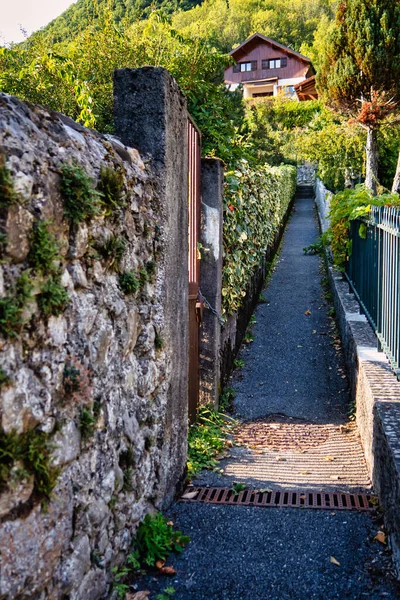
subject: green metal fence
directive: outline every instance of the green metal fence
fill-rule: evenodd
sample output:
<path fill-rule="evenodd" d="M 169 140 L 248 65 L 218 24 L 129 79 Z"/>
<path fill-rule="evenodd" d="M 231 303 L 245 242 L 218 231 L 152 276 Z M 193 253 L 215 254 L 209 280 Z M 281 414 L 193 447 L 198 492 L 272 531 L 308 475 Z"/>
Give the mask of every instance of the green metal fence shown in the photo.
<path fill-rule="evenodd" d="M 398 376 L 400 375 L 400 289 L 399 285 L 400 281 L 399 269 L 400 265 L 400 210 L 388 207 L 372 207 L 369 220 L 366 229 L 362 227 L 360 236 L 360 226 L 363 221 L 355 220 L 351 222 L 350 233 L 352 244 L 352 250 L 346 271 L 347 277 L 365 313 L 375 330 L 383 350 L 387 355 Z"/>

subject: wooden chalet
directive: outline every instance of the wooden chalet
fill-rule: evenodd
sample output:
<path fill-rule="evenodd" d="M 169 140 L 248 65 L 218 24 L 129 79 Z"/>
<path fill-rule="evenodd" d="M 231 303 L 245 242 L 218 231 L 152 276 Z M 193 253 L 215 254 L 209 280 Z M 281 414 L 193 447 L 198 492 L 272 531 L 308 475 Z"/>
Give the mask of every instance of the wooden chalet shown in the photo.
<path fill-rule="evenodd" d="M 245 98 L 275 96 L 282 92 L 296 99 L 295 86 L 315 74 L 310 59 L 295 51 L 259 33 L 255 33 L 230 53 L 237 63 L 227 68 L 225 72 L 225 83 L 232 92 L 242 83 Z"/>

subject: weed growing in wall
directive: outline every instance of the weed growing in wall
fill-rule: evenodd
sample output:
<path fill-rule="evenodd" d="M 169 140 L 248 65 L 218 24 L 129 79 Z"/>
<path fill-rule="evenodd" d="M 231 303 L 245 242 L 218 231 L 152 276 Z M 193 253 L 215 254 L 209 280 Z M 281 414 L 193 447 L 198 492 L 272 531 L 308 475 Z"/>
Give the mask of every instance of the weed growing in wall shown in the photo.
<path fill-rule="evenodd" d="M 6 387 L 10 384 L 12 380 L 11 379 L 5 372 L 1 367 L 0 369 L 0 390 Z"/>
<path fill-rule="evenodd" d="M 161 350 L 164 346 L 164 339 L 156 332 L 154 341 L 156 350 Z"/>
<path fill-rule="evenodd" d="M 18 336 L 23 325 L 21 308 L 17 303 L 15 297 L 7 296 L 0 299 L 0 333 L 6 338 L 12 338 Z"/>
<path fill-rule="evenodd" d="M 18 197 L 17 193 L 15 191 L 12 179 L 9 171 L 6 166 L 6 163 L 4 155 L 0 154 L 0 211 L 4 211 L 6 209 L 12 204 L 17 201 Z"/>
<path fill-rule="evenodd" d="M 55 236 L 49 232 L 49 223 L 46 221 L 37 221 L 32 231 L 30 238 L 30 249 L 28 257 L 28 260 L 32 267 L 38 271 L 45 274 L 54 271 L 55 265 L 54 266 L 55 261 L 59 256 L 59 248 Z"/>
<path fill-rule="evenodd" d="M 91 409 L 86 407 L 80 411 L 79 420 L 79 427 L 81 434 L 82 438 L 85 440 L 91 437 L 94 433 L 97 420 L 97 417 Z"/>
<path fill-rule="evenodd" d="M 43 286 L 40 294 L 38 297 L 38 304 L 42 314 L 46 317 L 53 315 L 57 316 L 64 311 L 69 300 L 68 293 L 62 285 L 60 275 L 56 274 L 49 277 Z"/>
<path fill-rule="evenodd" d="M 94 189 L 91 178 L 87 174 L 82 167 L 76 164 L 64 165 L 61 169 L 61 180 L 60 189 L 64 202 L 64 210 L 66 218 L 72 223 L 78 223 L 90 220 L 99 214 L 100 199 L 101 194 Z"/>
<path fill-rule="evenodd" d="M 19 306 L 23 307 L 31 298 L 33 286 L 31 276 L 31 272 L 29 268 L 21 273 L 16 282 L 16 299 Z"/>
<path fill-rule="evenodd" d="M 81 375 L 80 370 L 76 367 L 72 361 L 67 361 L 64 367 L 63 374 L 63 386 L 66 394 L 71 395 L 79 391 L 81 386 L 80 375 Z"/>
<path fill-rule="evenodd" d="M 128 492 L 133 492 L 133 477 L 135 465 L 135 460 L 133 448 L 129 446 L 126 451 L 121 452 L 119 456 L 119 464 L 124 474 L 124 478 L 123 491 Z"/>
<path fill-rule="evenodd" d="M 125 294 L 136 294 L 140 287 L 140 282 L 138 277 L 132 272 L 125 272 L 120 275 L 119 280 L 120 286 L 122 290 Z"/>
<path fill-rule="evenodd" d="M 123 190 L 124 180 L 122 172 L 108 167 L 102 167 L 100 175 L 100 179 L 98 185 L 98 190 L 101 194 L 101 203 L 106 206 L 107 215 L 118 209 L 124 206 Z"/>
<path fill-rule="evenodd" d="M 2 432 L 0 434 L 0 491 L 6 488 L 11 475 L 12 470 L 16 468 L 16 476 L 22 480 L 33 475 L 34 479 L 34 488 L 40 499 L 49 498 L 54 487 L 59 473 L 59 469 L 51 466 L 50 459 L 50 448 L 47 434 L 33 429 L 25 433 L 19 434 L 12 432 L 7 434 Z"/>
<path fill-rule="evenodd" d="M 105 243 L 99 250 L 101 254 L 108 262 L 108 266 L 113 270 L 118 271 L 120 261 L 124 253 L 126 247 L 126 243 L 125 239 L 120 236 L 114 235 L 110 236 Z"/>

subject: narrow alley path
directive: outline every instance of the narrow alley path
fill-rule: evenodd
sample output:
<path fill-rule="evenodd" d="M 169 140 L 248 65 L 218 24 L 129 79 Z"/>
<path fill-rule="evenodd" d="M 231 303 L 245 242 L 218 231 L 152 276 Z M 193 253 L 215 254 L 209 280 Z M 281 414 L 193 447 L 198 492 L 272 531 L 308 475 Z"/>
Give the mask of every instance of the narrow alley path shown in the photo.
<path fill-rule="evenodd" d="M 303 248 L 315 241 L 318 234 L 312 199 L 298 199 L 286 232 L 277 267 L 264 293 L 266 303 L 258 305 L 254 329 L 255 341 L 243 349 L 241 356 L 246 366 L 233 377 L 233 385 L 237 393 L 234 405 L 236 416 L 243 422 L 236 436 L 239 446 L 233 448 L 229 456 L 220 462 L 221 474 L 207 470 L 194 482 L 195 486 L 232 487 L 234 482 L 241 482 L 250 488 L 272 490 L 298 489 L 312 491 L 372 492 L 356 427 L 348 422 L 349 394 L 339 345 L 332 338 L 332 322 L 321 282 L 320 259 L 316 256 L 304 255 Z M 169 512 L 177 527 L 192 538 L 182 556 L 171 558 L 177 573 L 173 578 L 156 578 L 150 587 L 158 593 L 170 584 L 176 591 L 173 598 L 179 600 L 250 600 L 397 598 L 396 585 L 388 573 L 390 559 L 383 545 L 373 539 L 380 526 L 371 514 L 351 511 L 231 506 L 181 502 L 174 505 Z"/>

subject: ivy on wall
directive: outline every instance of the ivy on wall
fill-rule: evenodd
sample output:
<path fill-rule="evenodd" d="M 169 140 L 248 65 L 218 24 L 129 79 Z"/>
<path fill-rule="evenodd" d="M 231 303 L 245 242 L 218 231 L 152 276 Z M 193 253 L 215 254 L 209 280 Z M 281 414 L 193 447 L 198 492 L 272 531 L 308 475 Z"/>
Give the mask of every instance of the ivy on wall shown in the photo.
<path fill-rule="evenodd" d="M 248 284 L 255 270 L 259 266 L 268 247 L 272 243 L 296 189 L 296 167 L 287 165 L 273 167 L 266 165 L 253 169 L 246 160 L 241 160 L 234 170 L 226 173 L 225 185 L 224 228 L 223 234 L 224 256 L 222 291 L 222 306 L 224 314 L 230 314 L 239 309 L 246 294 Z"/>

